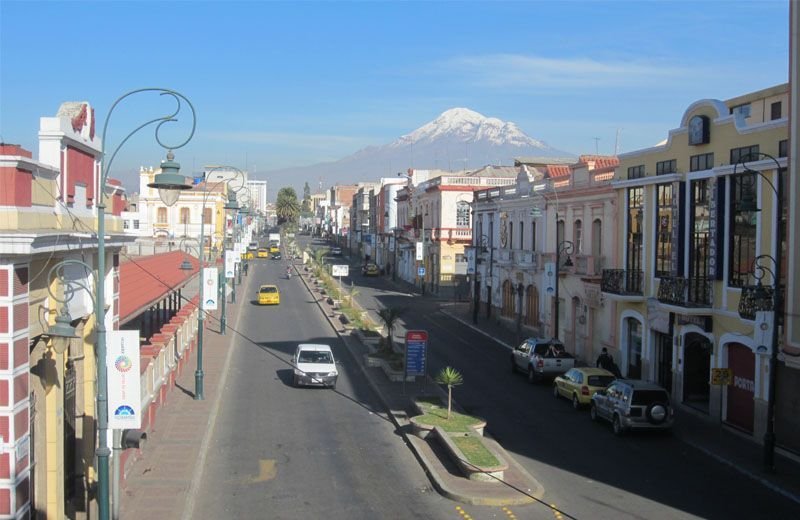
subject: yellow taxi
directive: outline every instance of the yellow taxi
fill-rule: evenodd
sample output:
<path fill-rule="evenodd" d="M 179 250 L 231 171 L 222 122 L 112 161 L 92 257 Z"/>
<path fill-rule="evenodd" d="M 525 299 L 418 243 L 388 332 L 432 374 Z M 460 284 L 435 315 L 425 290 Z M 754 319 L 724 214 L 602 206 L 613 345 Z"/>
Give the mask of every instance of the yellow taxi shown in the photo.
<path fill-rule="evenodd" d="M 251 251 L 248 251 L 241 253 L 241 259 L 244 260 L 250 260 L 254 258 L 254 253 Z"/>
<path fill-rule="evenodd" d="M 590 404 L 592 395 L 597 391 L 605 389 L 609 384 L 615 380 L 614 374 L 604 369 L 589 367 L 582 367 L 578 368 L 573 368 L 555 378 L 553 388 L 553 394 L 555 398 L 566 397 L 572 401 L 573 408 L 578 409 L 583 406 Z"/>
<path fill-rule="evenodd" d="M 265 248 L 259 248 L 257 252 L 257 257 L 260 258 L 267 258 L 269 253 L 267 249 Z"/>
<path fill-rule="evenodd" d="M 280 304 L 280 293 L 276 285 L 262 285 L 259 290 L 258 297 L 258 305 L 276 305 Z"/>
<path fill-rule="evenodd" d="M 276 244 L 271 244 L 269 250 L 270 253 L 276 253 L 280 252 L 280 249 L 278 245 Z"/>

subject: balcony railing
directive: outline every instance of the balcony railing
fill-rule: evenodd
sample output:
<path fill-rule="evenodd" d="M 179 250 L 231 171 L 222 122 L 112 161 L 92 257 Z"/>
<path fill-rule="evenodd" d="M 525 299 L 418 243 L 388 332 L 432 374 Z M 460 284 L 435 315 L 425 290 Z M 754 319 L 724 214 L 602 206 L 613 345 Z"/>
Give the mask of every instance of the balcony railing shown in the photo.
<path fill-rule="evenodd" d="M 603 257 L 596 257 L 588 255 L 576 255 L 574 262 L 574 270 L 575 274 L 590 276 L 597 276 L 602 273 Z"/>
<path fill-rule="evenodd" d="M 431 231 L 433 241 L 434 240 L 453 242 L 458 241 L 463 242 L 472 240 L 472 229 L 467 227 L 462 228 L 433 228 Z"/>
<path fill-rule="evenodd" d="M 603 269 L 602 274 L 601 287 L 601 291 L 613 294 L 626 295 L 643 295 L 643 270 Z"/>
<path fill-rule="evenodd" d="M 686 278 L 682 277 L 662 277 L 658 289 L 658 300 L 662 303 L 684 307 L 710 307 L 712 303 L 713 289 L 712 279 L 705 277 Z"/>
<path fill-rule="evenodd" d="M 518 266 L 531 270 L 536 271 L 540 270 L 540 257 L 538 252 L 518 250 L 515 253 L 515 261 Z"/>
<path fill-rule="evenodd" d="M 512 251 L 505 249 L 499 249 L 495 255 L 495 259 L 500 263 L 511 263 L 513 259 Z"/>

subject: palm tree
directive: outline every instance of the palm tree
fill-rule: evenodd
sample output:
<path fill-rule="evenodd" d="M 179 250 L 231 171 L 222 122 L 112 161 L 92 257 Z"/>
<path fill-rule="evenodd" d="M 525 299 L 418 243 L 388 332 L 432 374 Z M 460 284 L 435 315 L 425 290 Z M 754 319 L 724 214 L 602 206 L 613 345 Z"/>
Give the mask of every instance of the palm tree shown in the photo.
<path fill-rule="evenodd" d="M 394 327 L 399 319 L 406 310 L 406 307 L 387 307 L 379 310 L 378 315 L 387 330 L 387 345 L 389 350 L 392 350 L 393 332 Z"/>
<path fill-rule="evenodd" d="M 300 214 L 301 208 L 295 190 L 290 187 L 284 187 L 279 190 L 276 202 L 276 213 L 280 222 L 295 222 Z"/>
<path fill-rule="evenodd" d="M 463 376 L 455 369 L 449 366 L 442 369 L 438 374 L 435 379 L 437 383 L 446 385 L 448 389 L 448 401 L 447 420 L 449 420 L 451 416 L 452 396 L 452 387 L 463 383 Z"/>

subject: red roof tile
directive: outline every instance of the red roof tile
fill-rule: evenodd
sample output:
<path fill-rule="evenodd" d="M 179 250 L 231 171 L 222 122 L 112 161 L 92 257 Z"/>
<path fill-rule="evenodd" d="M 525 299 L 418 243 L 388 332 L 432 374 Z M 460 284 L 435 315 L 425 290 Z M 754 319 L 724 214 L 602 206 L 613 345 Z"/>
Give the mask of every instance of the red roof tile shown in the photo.
<path fill-rule="evenodd" d="M 143 310 L 161 299 L 171 291 L 184 285 L 199 272 L 199 263 L 197 259 L 179 250 L 167 253 L 137 258 L 122 263 L 119 268 L 120 286 L 120 306 L 119 315 L 120 323 L 124 323 L 137 315 Z M 192 266 L 192 271 L 185 271 L 180 269 L 180 265 L 184 258 L 188 259 Z"/>
<path fill-rule="evenodd" d="M 569 165 L 547 165 L 547 173 L 549 178 L 553 178 L 566 177 L 571 174 L 571 169 Z"/>

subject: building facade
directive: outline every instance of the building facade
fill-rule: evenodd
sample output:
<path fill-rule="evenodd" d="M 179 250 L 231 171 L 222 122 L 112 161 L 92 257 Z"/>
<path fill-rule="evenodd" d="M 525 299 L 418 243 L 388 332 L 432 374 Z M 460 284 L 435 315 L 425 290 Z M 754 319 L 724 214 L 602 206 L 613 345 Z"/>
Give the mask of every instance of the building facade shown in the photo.
<path fill-rule="evenodd" d="M 680 127 L 670 131 L 665 143 L 621 155 L 614 186 L 617 193 L 618 221 L 615 263 L 603 271 L 602 290 L 605 300 L 613 306 L 619 364 L 625 376 L 655 381 L 670 390 L 674 400 L 685 409 L 725 423 L 760 440 L 764 436 L 769 386 L 768 366 L 771 349 L 778 348 L 770 339 L 772 328 L 781 326 L 782 318 L 758 303 L 756 285 L 771 285 L 787 276 L 785 267 L 776 273 L 774 258 L 786 258 L 786 244 L 776 227 L 776 219 L 785 226 L 785 215 L 778 215 L 778 193 L 785 179 L 788 150 L 788 86 L 780 85 L 725 101 L 706 99 L 691 104 L 683 114 Z M 785 416 L 780 409 L 775 422 L 784 442 L 797 445 L 797 434 L 785 431 Z M 714 369 L 731 369 L 731 384 L 713 384 Z"/>

